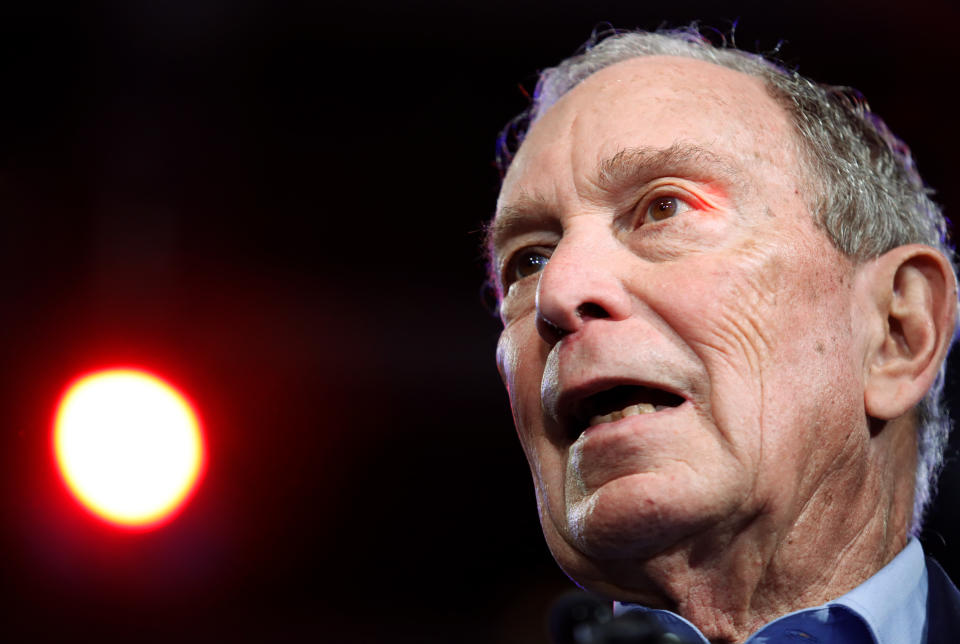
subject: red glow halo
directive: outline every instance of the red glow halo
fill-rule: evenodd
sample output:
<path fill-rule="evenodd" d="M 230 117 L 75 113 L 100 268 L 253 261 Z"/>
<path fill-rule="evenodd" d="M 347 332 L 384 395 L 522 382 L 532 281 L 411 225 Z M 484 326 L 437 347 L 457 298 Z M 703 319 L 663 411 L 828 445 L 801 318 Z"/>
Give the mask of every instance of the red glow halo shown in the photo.
<path fill-rule="evenodd" d="M 155 529 L 167 523 L 180 513 L 195 492 L 206 471 L 207 451 L 202 424 L 195 406 L 185 394 L 162 377 L 141 367 L 115 366 L 83 373 L 68 383 L 59 399 L 54 413 L 51 446 L 55 467 L 67 491 L 89 514 L 115 527 L 136 532 Z"/>

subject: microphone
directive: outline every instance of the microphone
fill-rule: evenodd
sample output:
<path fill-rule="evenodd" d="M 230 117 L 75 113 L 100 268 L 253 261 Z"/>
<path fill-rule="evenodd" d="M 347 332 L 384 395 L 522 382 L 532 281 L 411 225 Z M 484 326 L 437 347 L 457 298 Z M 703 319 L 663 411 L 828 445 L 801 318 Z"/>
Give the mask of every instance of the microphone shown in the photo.
<path fill-rule="evenodd" d="M 642 611 L 631 611 L 614 618 L 611 603 L 589 593 L 573 591 L 560 596 L 553 604 L 549 614 L 548 629 L 553 644 L 686 644 L 677 635 L 666 632 L 654 617 Z"/>

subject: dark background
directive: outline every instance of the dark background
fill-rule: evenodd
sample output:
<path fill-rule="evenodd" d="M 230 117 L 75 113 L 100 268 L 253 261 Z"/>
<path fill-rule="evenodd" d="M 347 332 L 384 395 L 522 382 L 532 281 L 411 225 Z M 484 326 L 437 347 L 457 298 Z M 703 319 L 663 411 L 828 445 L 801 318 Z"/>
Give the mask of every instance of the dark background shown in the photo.
<path fill-rule="evenodd" d="M 570 585 L 542 544 L 532 488 L 492 357 L 500 324 L 483 308 L 478 230 L 493 209 L 499 182 L 492 162 L 498 129 L 527 104 L 520 86 L 531 88 L 537 71 L 572 53 L 603 20 L 620 27 L 678 26 L 696 18 L 725 32 L 737 20 L 736 42 L 749 50 L 771 50 L 782 40 L 782 58 L 819 81 L 857 86 L 913 150 L 924 175 L 954 220 L 960 203 L 955 83 L 957 10 L 948 2 L 670 2 L 670 10 L 639 2 L 490 0 L 483 2 L 137 2 L 108 5 L 32 3 L 0 13 L 0 410 L 0 585 L 0 636 L 9 641 L 102 641 L 542 642 L 545 607 Z M 68 498 L 55 477 L 49 453 L 50 418 L 61 387 L 81 371 L 120 363 L 141 365 L 163 374 L 192 395 L 206 423 L 210 468 L 194 500 L 177 520 L 153 533 L 125 534 L 92 520 Z M 960 493 L 959 470 L 949 470 L 924 543 L 960 579 L 960 533 L 951 513 Z M 955 358 L 950 392 L 959 382 Z"/>

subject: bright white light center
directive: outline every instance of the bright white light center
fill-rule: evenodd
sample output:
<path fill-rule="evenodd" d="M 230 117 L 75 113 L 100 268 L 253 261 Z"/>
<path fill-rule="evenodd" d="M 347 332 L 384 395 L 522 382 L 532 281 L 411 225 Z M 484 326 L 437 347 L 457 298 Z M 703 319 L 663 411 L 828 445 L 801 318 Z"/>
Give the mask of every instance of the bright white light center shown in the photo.
<path fill-rule="evenodd" d="M 197 482 L 204 460 L 204 447 L 197 416 L 185 398 L 171 386 L 153 375 L 135 369 L 115 369 L 95 373 L 78 380 L 63 397 L 55 420 L 54 443 L 55 457 L 66 484 L 81 503 L 105 520 L 127 526 L 142 527 L 162 521 L 177 511 Z"/>

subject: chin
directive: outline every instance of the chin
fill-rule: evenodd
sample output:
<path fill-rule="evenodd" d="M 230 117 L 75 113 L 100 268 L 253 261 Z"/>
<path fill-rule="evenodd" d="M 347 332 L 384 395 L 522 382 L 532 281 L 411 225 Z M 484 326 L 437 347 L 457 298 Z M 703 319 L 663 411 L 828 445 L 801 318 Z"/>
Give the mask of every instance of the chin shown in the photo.
<path fill-rule="evenodd" d="M 545 529 L 547 543 L 555 560 L 564 573 L 579 587 L 612 601 L 623 601 L 641 603 L 647 606 L 658 607 L 661 602 L 657 586 L 645 570 L 645 564 L 656 555 L 640 558 L 632 557 L 626 558 L 614 556 L 600 557 L 589 555 L 557 533 L 548 534 Z"/>
<path fill-rule="evenodd" d="M 592 560 L 645 560 L 672 549 L 679 543 L 708 531 L 736 511 L 739 494 L 722 498 L 715 488 L 708 492 L 695 485 L 684 485 L 674 477 L 645 473 L 618 478 L 602 486 L 591 494 L 579 499 L 568 500 L 563 535 L 573 549 Z"/>

